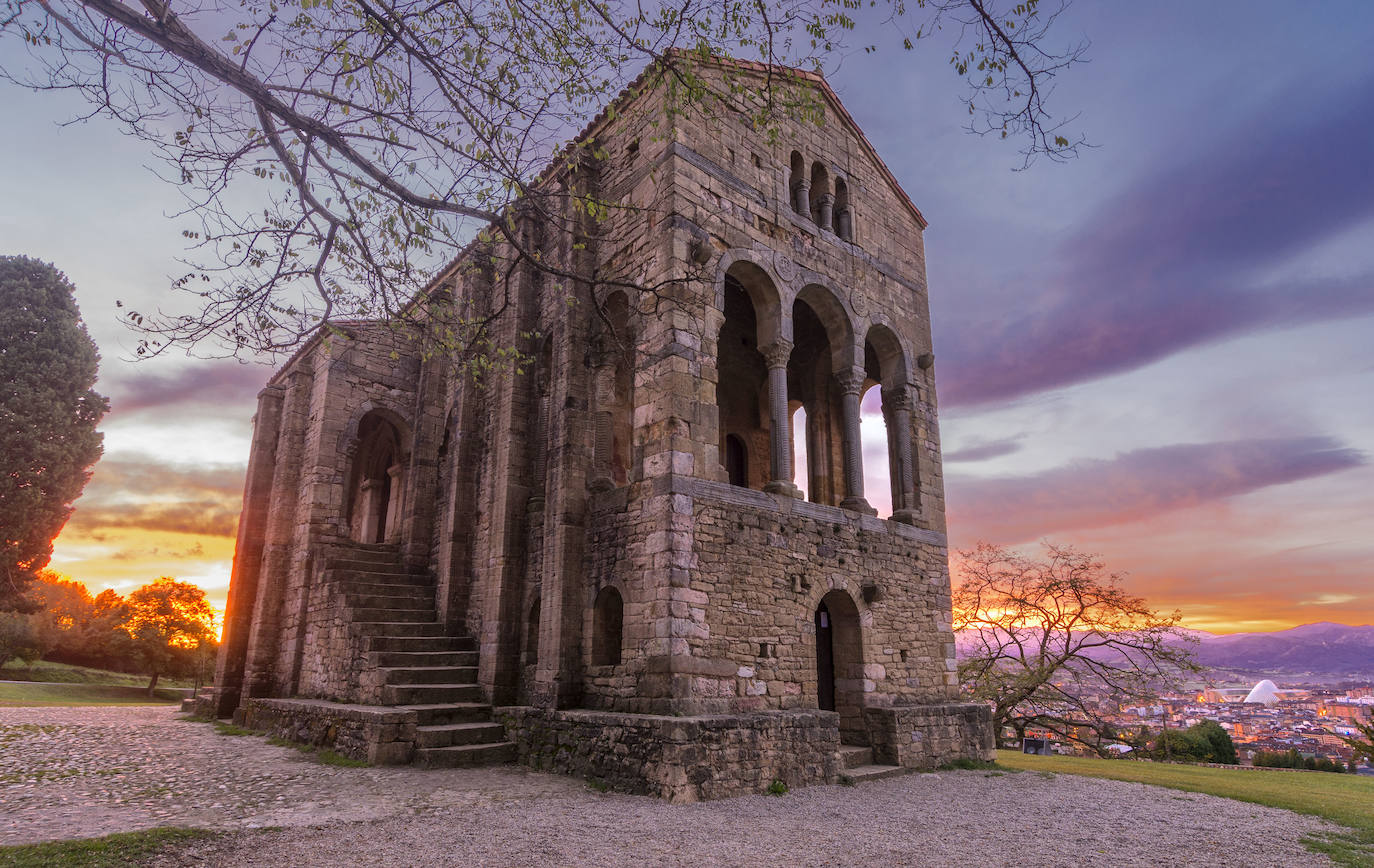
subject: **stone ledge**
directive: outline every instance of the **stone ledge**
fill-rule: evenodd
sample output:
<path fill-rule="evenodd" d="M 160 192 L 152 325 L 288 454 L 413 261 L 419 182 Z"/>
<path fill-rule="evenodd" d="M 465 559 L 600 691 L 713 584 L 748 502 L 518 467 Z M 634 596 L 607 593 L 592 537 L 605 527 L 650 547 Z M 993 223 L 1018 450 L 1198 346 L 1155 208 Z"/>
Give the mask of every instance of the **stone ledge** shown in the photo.
<path fill-rule="evenodd" d="M 658 796 L 673 802 L 691 802 L 765 792 L 776 779 L 791 788 L 839 781 L 839 715 L 817 710 L 778 711 L 681 717 L 586 710 L 554 710 L 518 706 L 497 708 L 493 716 L 506 727 L 508 739 L 517 745 L 518 761 L 533 768 L 586 778 L 620 791 Z"/>
<path fill-rule="evenodd" d="M 258 698 L 249 700 L 234 715 L 235 722 L 247 728 L 301 744 L 331 749 L 345 756 L 377 765 L 403 765 L 411 762 L 415 754 L 417 734 L 417 716 L 415 712 L 391 707 L 337 703 L 323 700 Z"/>

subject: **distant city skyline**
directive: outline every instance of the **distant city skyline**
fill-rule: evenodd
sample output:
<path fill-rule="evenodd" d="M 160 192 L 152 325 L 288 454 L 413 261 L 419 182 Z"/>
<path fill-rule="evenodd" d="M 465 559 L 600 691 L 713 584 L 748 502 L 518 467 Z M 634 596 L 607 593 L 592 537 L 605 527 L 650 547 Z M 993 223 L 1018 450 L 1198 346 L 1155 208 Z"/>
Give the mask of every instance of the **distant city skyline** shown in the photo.
<path fill-rule="evenodd" d="M 1091 38 L 1090 64 L 1064 73 L 1052 99 L 1096 145 L 1065 165 L 1042 161 L 1021 172 L 1014 144 L 969 136 L 946 56 L 926 45 L 909 54 L 884 32 L 856 33 L 853 44 L 876 43 L 880 51 L 847 55 L 828 80 L 931 225 L 926 235 L 951 549 L 983 541 L 1026 547 L 1045 539 L 1100 553 L 1131 591 L 1161 610 L 1181 609 L 1186 626 L 1218 632 L 1275 630 L 1315 621 L 1374 623 L 1374 264 L 1374 59 L 1367 47 L 1374 6 L 1352 1 L 1308 9 L 1288 1 L 1078 5 L 1066 12 L 1056 31 L 1061 42 Z M 114 299 L 141 306 L 185 305 L 165 290 L 183 252 L 180 193 L 155 177 L 153 155 L 105 118 L 57 126 L 90 110 L 73 93 L 32 93 L 0 84 L 0 107 L 23 133 L 0 140 L 0 252 L 50 260 L 76 283 L 82 313 L 103 354 L 99 390 L 111 397 L 105 454 L 58 545 L 51 568 L 100 589 L 129 590 L 164 574 L 199 583 L 220 606 L 227 588 L 255 399 L 274 366 L 176 357 L 130 363 L 135 337 L 118 323 Z M 886 452 L 881 417 L 868 412 L 864 426 L 869 499 L 886 512 Z"/>

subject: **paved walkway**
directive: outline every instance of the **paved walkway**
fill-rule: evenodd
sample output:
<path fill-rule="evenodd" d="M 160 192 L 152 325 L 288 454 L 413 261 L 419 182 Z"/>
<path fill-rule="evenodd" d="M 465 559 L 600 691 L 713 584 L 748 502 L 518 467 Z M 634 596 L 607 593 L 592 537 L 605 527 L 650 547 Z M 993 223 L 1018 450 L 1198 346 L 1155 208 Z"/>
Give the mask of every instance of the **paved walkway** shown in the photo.
<path fill-rule="evenodd" d="M 435 770 L 400 768 L 341 768 L 324 765 L 292 749 L 272 747 L 259 737 L 219 736 L 209 724 L 182 721 L 171 707 L 0 709 L 0 845 L 172 825 L 230 829 L 230 835 L 180 849 L 157 864 L 374 866 L 583 864 L 604 865 L 950 865 L 1329 865 L 1300 845 L 1303 834 L 1331 827 L 1313 818 L 1239 802 L 1118 782 L 1038 774 L 971 771 L 909 776 L 855 787 L 813 787 L 780 797 L 758 796 L 678 807 L 652 799 L 594 792 L 577 780 L 514 768 Z"/>

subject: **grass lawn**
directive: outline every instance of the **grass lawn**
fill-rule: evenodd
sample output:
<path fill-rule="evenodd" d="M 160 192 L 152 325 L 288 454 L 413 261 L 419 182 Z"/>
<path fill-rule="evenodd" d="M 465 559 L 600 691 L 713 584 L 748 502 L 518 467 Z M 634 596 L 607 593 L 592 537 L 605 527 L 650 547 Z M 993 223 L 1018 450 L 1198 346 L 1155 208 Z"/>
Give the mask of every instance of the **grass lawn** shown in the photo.
<path fill-rule="evenodd" d="M 1351 828 L 1352 834 L 1304 841 L 1310 849 L 1325 853 L 1345 865 L 1374 866 L 1374 778 L 1336 773 L 1238 770 L 1188 765 L 1070 757 L 1028 755 L 998 750 L 997 764 L 1005 769 L 1071 774 L 1135 782 L 1219 796 L 1317 816 Z"/>
<path fill-rule="evenodd" d="M 182 691 L 158 689 L 154 698 L 147 697 L 146 686 L 138 686 L 67 683 L 63 684 L 23 683 L 0 683 L 0 707 L 43 706 L 138 705 L 158 705 L 181 701 Z"/>
<path fill-rule="evenodd" d="M 117 868 L 133 864 L 138 860 L 151 855 L 169 845 L 207 837 L 213 834 L 204 830 L 167 827 L 140 832 L 120 833 L 98 838 L 4 847 L 0 847 L 0 868 Z"/>
<path fill-rule="evenodd" d="M 103 670 L 47 661 L 29 663 L 13 660 L 0 667 L 0 681 L 52 682 L 133 686 L 146 686 L 149 676 Z M 158 684 L 169 687 L 189 687 L 194 686 L 190 680 L 162 678 Z"/>

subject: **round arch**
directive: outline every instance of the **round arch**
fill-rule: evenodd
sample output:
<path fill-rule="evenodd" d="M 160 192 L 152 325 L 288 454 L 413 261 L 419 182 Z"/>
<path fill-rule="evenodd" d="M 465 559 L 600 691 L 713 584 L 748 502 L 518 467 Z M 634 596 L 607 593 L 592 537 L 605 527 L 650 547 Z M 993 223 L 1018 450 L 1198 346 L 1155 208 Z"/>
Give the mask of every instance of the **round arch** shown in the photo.
<path fill-rule="evenodd" d="M 818 600 L 814 611 L 817 681 L 817 707 L 840 714 L 841 741 L 848 743 L 865 743 L 866 733 L 863 718 L 863 669 L 864 661 L 861 620 L 858 606 L 847 590 L 837 588 L 827 592 Z"/>

